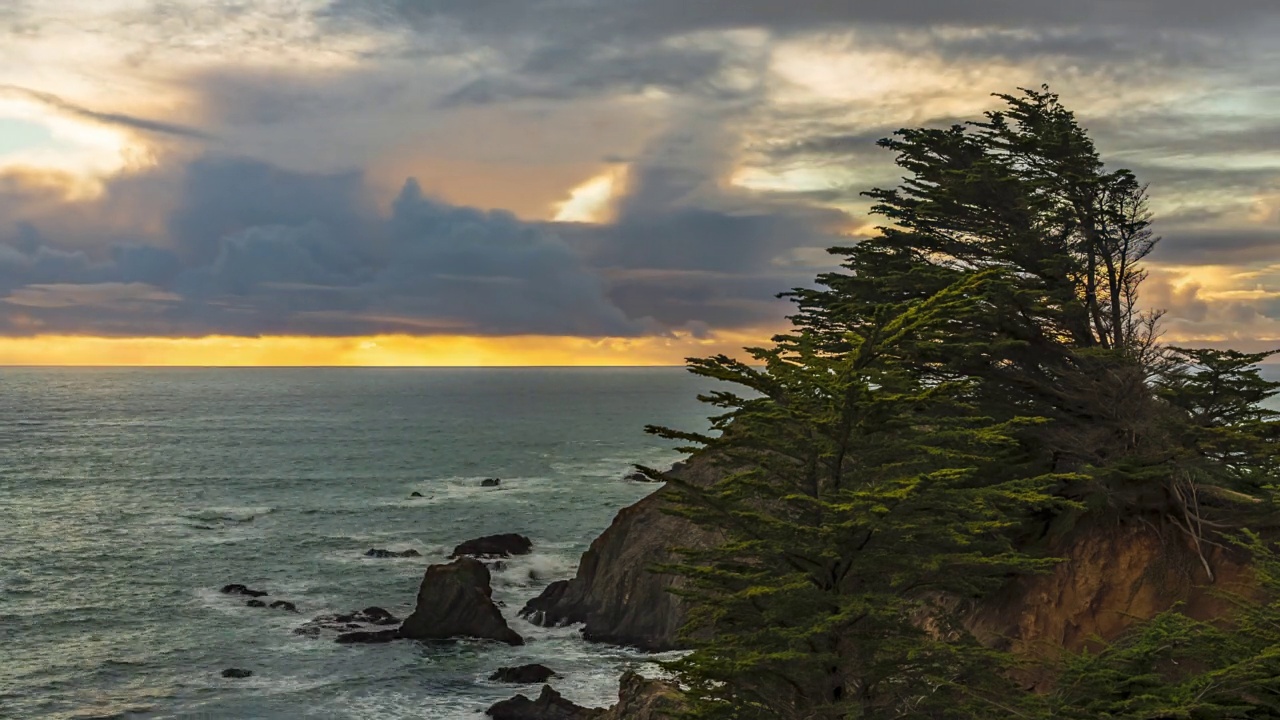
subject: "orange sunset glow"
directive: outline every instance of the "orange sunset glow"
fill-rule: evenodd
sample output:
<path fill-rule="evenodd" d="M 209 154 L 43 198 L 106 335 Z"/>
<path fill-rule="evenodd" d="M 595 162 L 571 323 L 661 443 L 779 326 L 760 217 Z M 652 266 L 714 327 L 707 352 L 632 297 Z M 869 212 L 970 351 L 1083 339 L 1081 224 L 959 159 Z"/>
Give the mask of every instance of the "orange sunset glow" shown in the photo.
<path fill-rule="evenodd" d="M 397 335 L 335 338 L 305 337 L 104 338 L 79 336 L 42 336 L 0 339 L 0 365 L 30 366 L 281 367 L 359 366 L 378 367 L 645 366 L 679 366 L 686 357 L 723 353 L 736 356 L 742 348 L 769 336 L 763 331 L 751 334 L 726 334 L 700 339 L 687 336 L 627 338 L 599 338 L 524 336 L 511 337 L 421 336 Z"/>

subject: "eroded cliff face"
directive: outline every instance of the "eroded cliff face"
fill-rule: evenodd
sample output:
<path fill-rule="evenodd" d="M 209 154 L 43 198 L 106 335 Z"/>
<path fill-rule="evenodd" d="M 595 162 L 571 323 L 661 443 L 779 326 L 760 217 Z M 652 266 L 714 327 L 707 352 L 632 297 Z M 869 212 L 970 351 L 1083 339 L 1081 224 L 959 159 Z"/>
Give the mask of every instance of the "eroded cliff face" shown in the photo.
<path fill-rule="evenodd" d="M 581 559 L 576 576 L 571 580 L 555 582 L 523 608 L 520 614 L 543 626 L 584 623 L 584 636 L 590 640 L 637 647 L 651 652 L 679 648 L 677 635 L 686 618 L 685 602 L 668 591 L 682 582 L 679 578 L 650 572 L 650 567 L 678 560 L 674 548 L 711 546 L 716 536 L 662 510 L 671 500 L 673 492 L 665 487 L 619 512 L 610 526 L 591 545 Z M 694 458 L 677 469 L 682 480 L 702 484 L 713 482 L 719 471 L 713 463 L 703 458 Z"/>
<path fill-rule="evenodd" d="M 1049 554 L 1065 559 L 1048 574 L 1019 579 L 973 608 L 968 625 L 978 639 L 988 645 L 1010 649 L 1021 655 L 1043 657 L 1064 649 L 1080 650 L 1097 638 L 1113 640 L 1138 621 L 1148 619 L 1182 602 L 1182 611 L 1198 620 L 1211 620 L 1228 614 L 1231 605 L 1217 594 L 1221 591 L 1248 593 L 1251 578 L 1245 557 L 1212 544 L 1204 546 L 1204 557 L 1213 573 L 1211 579 L 1191 538 L 1176 529 L 1133 517 L 1111 522 L 1097 522 L 1078 527 L 1051 545 Z"/>
<path fill-rule="evenodd" d="M 1194 618 L 1208 620 L 1228 613 L 1228 603 L 1213 594 L 1216 590 L 1243 591 L 1248 587 L 1249 571 L 1244 559 L 1215 546 L 1205 546 L 1204 554 L 1215 576 L 1210 579 L 1190 538 L 1169 526 L 1135 517 L 1117 521 L 1084 523 L 1049 545 L 1049 554 L 1065 559 L 1049 574 L 1019 579 L 969 609 L 967 625 L 981 641 L 1025 655 L 1042 656 L 1065 649 L 1078 650 L 1095 637 L 1111 641 L 1138 620 L 1148 619 L 1178 603 Z M 583 556 L 575 579 L 555 583 L 523 609 L 522 614 L 545 624 L 585 623 L 584 634 L 588 639 L 658 651 L 679 648 L 677 633 L 688 615 L 684 601 L 668 592 L 680 579 L 648 572 L 650 566 L 675 560 L 675 547 L 705 547 L 716 541 L 715 536 L 661 510 L 672 494 L 665 488 L 623 510 Z M 705 458 L 693 458 L 681 471 L 689 481 L 707 484 L 714 480 L 720 470 Z"/>

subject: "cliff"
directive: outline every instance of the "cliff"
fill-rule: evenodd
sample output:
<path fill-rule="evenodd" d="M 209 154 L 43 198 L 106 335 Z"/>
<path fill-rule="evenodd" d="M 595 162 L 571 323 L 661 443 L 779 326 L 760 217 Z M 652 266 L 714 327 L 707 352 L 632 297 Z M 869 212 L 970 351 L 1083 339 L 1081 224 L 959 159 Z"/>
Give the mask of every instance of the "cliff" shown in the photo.
<path fill-rule="evenodd" d="M 683 601 L 669 591 L 683 582 L 677 577 L 652 573 L 648 568 L 677 560 L 673 547 L 704 547 L 715 541 L 715 536 L 682 519 L 662 512 L 672 496 L 672 491 L 665 487 L 619 512 L 609 527 L 593 543 L 582 557 L 575 578 L 550 584 L 541 595 L 526 604 L 519 614 L 536 623 L 549 626 L 583 623 L 586 639 L 660 652 L 678 647 L 677 634 L 687 615 Z M 713 482 L 718 472 L 714 464 L 701 456 L 679 466 L 676 471 L 684 481 L 700 484 Z"/>
<path fill-rule="evenodd" d="M 1082 523 L 1047 545 L 1049 554 L 1065 559 L 1049 574 L 1019 579 L 968 610 L 969 627 L 981 641 L 1031 655 L 1081 648 L 1092 638 L 1113 639 L 1136 621 L 1152 617 L 1180 602 L 1188 615 L 1201 620 L 1224 615 L 1228 607 L 1213 591 L 1247 588 L 1249 573 L 1246 561 L 1219 547 L 1207 546 L 1204 554 L 1215 576 L 1210 580 L 1191 541 L 1181 532 L 1135 517 L 1105 522 Z M 664 488 L 619 512 L 610 527 L 590 545 L 573 579 L 554 583 L 522 609 L 522 614 L 545 625 L 583 623 L 587 639 L 658 651 L 679 648 L 677 634 L 687 615 L 684 601 L 668 592 L 681 580 L 648 572 L 650 566 L 674 560 L 673 547 L 705 547 L 715 536 L 661 511 L 672 492 Z M 718 473 L 715 465 L 697 456 L 680 469 L 682 479 L 703 484 L 712 482 Z"/>
<path fill-rule="evenodd" d="M 1206 545 L 1203 555 L 1214 575 L 1210 578 L 1191 539 L 1184 533 L 1137 516 L 1106 522 L 1095 521 L 1079 526 L 1049 545 L 1050 554 L 1064 559 L 1051 573 L 1017 579 L 973 608 L 969 616 L 969 629 L 985 644 L 1006 648 L 1025 656 L 1045 656 L 1061 649 L 1080 650 L 1097 638 L 1112 640 L 1137 621 L 1148 619 L 1182 602 L 1182 612 L 1195 619 L 1209 620 L 1226 615 L 1232 606 L 1216 593 L 1223 591 L 1249 593 L 1251 575 L 1246 557 L 1220 546 Z"/>

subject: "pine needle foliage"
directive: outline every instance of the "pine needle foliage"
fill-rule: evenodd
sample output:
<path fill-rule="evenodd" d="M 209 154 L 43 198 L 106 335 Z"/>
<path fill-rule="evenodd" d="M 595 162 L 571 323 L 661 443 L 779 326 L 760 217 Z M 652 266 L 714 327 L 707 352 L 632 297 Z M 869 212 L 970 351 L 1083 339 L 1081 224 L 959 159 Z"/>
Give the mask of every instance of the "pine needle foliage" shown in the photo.
<path fill-rule="evenodd" d="M 1008 681 L 1017 659 L 978 644 L 964 628 L 965 609 L 1016 577 L 1050 570 L 1057 561 L 1037 549 L 1036 539 L 1088 512 L 1140 516 L 1187 533 L 1213 580 L 1204 549 L 1273 516 L 1278 466 L 1276 414 L 1260 408 L 1280 387 L 1262 378 L 1255 365 L 1270 355 L 1160 346 L 1158 313 L 1139 310 L 1142 261 L 1156 245 L 1144 188 L 1130 171 L 1107 169 L 1087 133 L 1047 87 L 997 96 L 1005 105 L 976 121 L 941 129 L 904 129 L 883 142 L 906 175 L 898 187 L 867 192 L 884 224 L 875 236 L 833 251 L 843 267 L 785 295 L 796 304 L 792 331 L 738 360 L 724 355 L 688 360 L 692 373 L 733 386 L 700 397 L 716 411 L 709 433 L 649 427 L 722 464 L 722 478 L 708 487 L 642 467 L 677 490 L 673 512 L 719 535 L 716 547 L 684 551 L 680 562 L 659 570 L 680 575 L 692 612 L 685 633 L 694 650 L 669 666 L 688 692 L 688 717 L 704 720 L 969 720 L 979 718 L 1275 718 L 1280 633 L 1280 565 L 1259 537 L 1246 534 L 1245 551 L 1258 553 L 1265 593 L 1233 599 L 1239 615 L 1206 625 L 1170 610 L 1099 653 L 1066 658 L 1056 691 L 1039 696 Z"/>
<path fill-rule="evenodd" d="M 956 621 L 957 603 L 984 595 L 1016 574 L 1046 570 L 1054 561 L 1019 553 L 1011 540 L 1026 517 L 1060 503 L 1047 492 L 1061 477 L 1037 472 L 1018 434 L 1042 421 L 1030 416 L 997 421 L 977 411 L 970 381 L 924 383 L 894 359 L 956 315 L 980 311 L 1001 274 L 986 271 L 897 311 L 883 311 L 862 335 L 849 334 L 847 353 L 824 353 L 803 335 L 781 337 L 772 349 L 754 349 L 752 365 L 721 356 L 690 362 L 694 373 L 740 385 L 751 393 L 718 392 L 703 398 L 726 411 L 717 420 L 718 438 L 654 429 L 658 434 L 695 441 L 734 470 L 709 488 L 683 484 L 679 514 L 721 532 L 725 541 L 712 549 L 687 553 L 686 563 L 673 570 L 686 576 L 695 610 L 688 632 L 697 649 L 672 666 L 689 688 L 695 718 L 890 718 L 909 711 L 919 717 L 960 718 L 980 709 L 988 718 L 998 716 L 1011 686 L 993 669 L 1010 660 L 970 640 Z"/>

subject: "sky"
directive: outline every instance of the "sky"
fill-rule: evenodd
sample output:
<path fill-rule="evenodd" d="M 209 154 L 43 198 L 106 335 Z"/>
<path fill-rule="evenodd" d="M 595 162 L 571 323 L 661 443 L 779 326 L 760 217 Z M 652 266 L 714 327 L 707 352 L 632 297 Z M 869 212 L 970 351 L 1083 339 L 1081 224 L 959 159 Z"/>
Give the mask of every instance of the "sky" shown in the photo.
<path fill-rule="evenodd" d="M 875 233 L 863 190 L 898 182 L 892 156 L 874 143 L 899 127 L 949 125 L 996 106 L 991 94 L 1049 83 L 1091 132 L 1110 166 L 1132 168 L 1149 186 L 1162 243 L 1152 257 L 1143 303 L 1166 311 L 1166 341 L 1257 350 L 1280 347 L 1280 44 L 1280 3 L 1271 0 L 140 0 L 0 0 L 0 364 L 391 365 L 662 365 L 761 342 L 785 327 L 788 304 L 774 297 L 832 266 L 824 249 Z"/>

